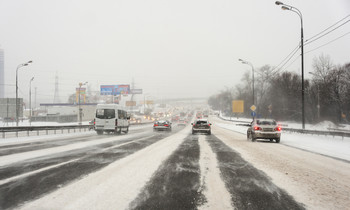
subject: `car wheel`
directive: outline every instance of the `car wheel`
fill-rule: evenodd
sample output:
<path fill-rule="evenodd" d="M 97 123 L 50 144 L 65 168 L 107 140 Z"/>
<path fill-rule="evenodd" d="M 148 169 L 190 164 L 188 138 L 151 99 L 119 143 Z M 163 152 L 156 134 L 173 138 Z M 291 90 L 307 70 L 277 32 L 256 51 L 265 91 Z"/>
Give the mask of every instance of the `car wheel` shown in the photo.
<path fill-rule="evenodd" d="M 256 139 L 252 133 L 251 135 L 251 141 L 254 142 L 256 141 Z"/>
<path fill-rule="evenodd" d="M 206 134 L 211 135 L 211 131 L 207 131 L 209 132 Z"/>
<path fill-rule="evenodd" d="M 98 135 L 102 135 L 103 133 L 103 131 L 96 131 Z"/>
<path fill-rule="evenodd" d="M 280 138 L 275 139 L 277 144 L 278 143 L 280 142 Z"/>
<path fill-rule="evenodd" d="M 195 131 L 192 130 L 192 134 L 195 134 Z"/>

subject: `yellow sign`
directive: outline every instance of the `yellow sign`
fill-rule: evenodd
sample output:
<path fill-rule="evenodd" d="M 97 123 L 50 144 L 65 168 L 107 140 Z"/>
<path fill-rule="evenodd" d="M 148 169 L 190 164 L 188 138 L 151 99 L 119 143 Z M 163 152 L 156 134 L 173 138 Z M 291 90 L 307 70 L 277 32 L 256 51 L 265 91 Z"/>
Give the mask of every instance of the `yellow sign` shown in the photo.
<path fill-rule="evenodd" d="M 232 112 L 235 113 L 243 113 L 244 111 L 244 101 L 242 100 L 233 100 L 232 103 Z"/>
<path fill-rule="evenodd" d="M 253 111 L 257 110 L 256 109 L 256 106 L 254 105 L 253 105 L 249 108 Z"/>

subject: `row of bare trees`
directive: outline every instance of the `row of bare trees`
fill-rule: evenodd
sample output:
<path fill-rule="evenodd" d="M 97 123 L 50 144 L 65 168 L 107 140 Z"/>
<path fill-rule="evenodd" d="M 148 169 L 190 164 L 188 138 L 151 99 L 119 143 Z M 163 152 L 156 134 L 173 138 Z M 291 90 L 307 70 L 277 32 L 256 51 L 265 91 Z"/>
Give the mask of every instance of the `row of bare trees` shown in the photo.
<path fill-rule="evenodd" d="M 305 112 L 306 122 L 310 123 L 314 123 L 325 120 L 329 120 L 338 123 L 343 123 L 350 120 L 350 63 L 343 65 L 334 65 L 329 56 L 321 55 L 313 60 L 313 72 L 305 72 L 312 75 L 312 80 L 304 80 L 305 94 Z M 256 75 L 255 80 L 255 98 L 258 117 L 267 118 L 272 118 L 280 120 L 288 120 L 301 121 L 301 112 L 302 108 L 301 99 L 301 75 L 296 73 L 285 71 L 281 72 L 268 65 L 255 70 Z M 218 94 L 210 97 L 208 103 L 213 109 L 220 110 L 230 116 L 232 113 L 232 100 L 244 100 L 244 112 L 240 116 L 250 117 L 251 113 L 250 107 L 252 104 L 252 79 L 248 71 L 242 78 L 242 83 L 232 88 L 227 87 Z"/>

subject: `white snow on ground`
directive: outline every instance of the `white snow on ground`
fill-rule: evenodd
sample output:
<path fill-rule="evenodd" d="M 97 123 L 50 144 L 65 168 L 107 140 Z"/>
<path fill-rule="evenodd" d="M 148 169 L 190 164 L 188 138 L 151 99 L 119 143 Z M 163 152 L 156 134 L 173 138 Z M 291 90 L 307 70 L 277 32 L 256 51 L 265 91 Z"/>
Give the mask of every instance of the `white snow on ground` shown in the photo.
<path fill-rule="evenodd" d="M 135 153 L 113 163 L 99 171 L 90 174 L 85 178 L 62 188 L 22 207 L 21 209 L 105 209 L 114 209 L 118 206 L 118 209 L 126 209 L 130 202 L 134 200 L 140 191 L 150 179 L 153 174 L 167 157 L 175 151 L 189 133 L 187 128 L 177 133 L 153 144 Z M 80 194 L 84 191 L 84 195 Z"/>
<path fill-rule="evenodd" d="M 313 152 L 324 155 L 350 161 L 350 137 L 345 137 L 343 138 L 338 136 L 332 137 L 334 136 L 321 136 L 306 134 L 292 133 L 284 131 L 282 127 L 282 133 L 281 140 L 280 144 L 282 144 Z M 226 121 L 227 122 L 222 121 L 221 123 L 216 123 L 215 125 L 220 127 L 241 133 L 245 135 L 248 127 L 236 125 L 241 123 Z M 319 128 L 320 130 L 323 128 Z"/>
<path fill-rule="evenodd" d="M 207 200 L 208 201 L 198 208 L 201 209 L 218 209 L 222 210 L 227 209 L 234 209 L 231 205 L 231 199 L 230 194 L 227 190 L 223 181 L 220 176 L 221 173 L 218 167 L 216 155 L 212 150 L 208 143 L 205 139 L 206 136 L 200 135 L 198 140 L 200 148 L 200 162 L 199 160 L 201 175 L 201 185 L 200 187 L 203 193 Z"/>

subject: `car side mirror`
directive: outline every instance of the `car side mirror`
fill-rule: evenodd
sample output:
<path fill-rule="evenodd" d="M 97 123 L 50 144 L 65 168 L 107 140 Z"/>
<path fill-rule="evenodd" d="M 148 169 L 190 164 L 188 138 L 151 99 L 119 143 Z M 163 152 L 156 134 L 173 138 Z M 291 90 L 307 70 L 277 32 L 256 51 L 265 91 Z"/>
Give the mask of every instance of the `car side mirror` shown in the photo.
<path fill-rule="evenodd" d="M 193 123 L 190 124 L 193 125 Z"/>

